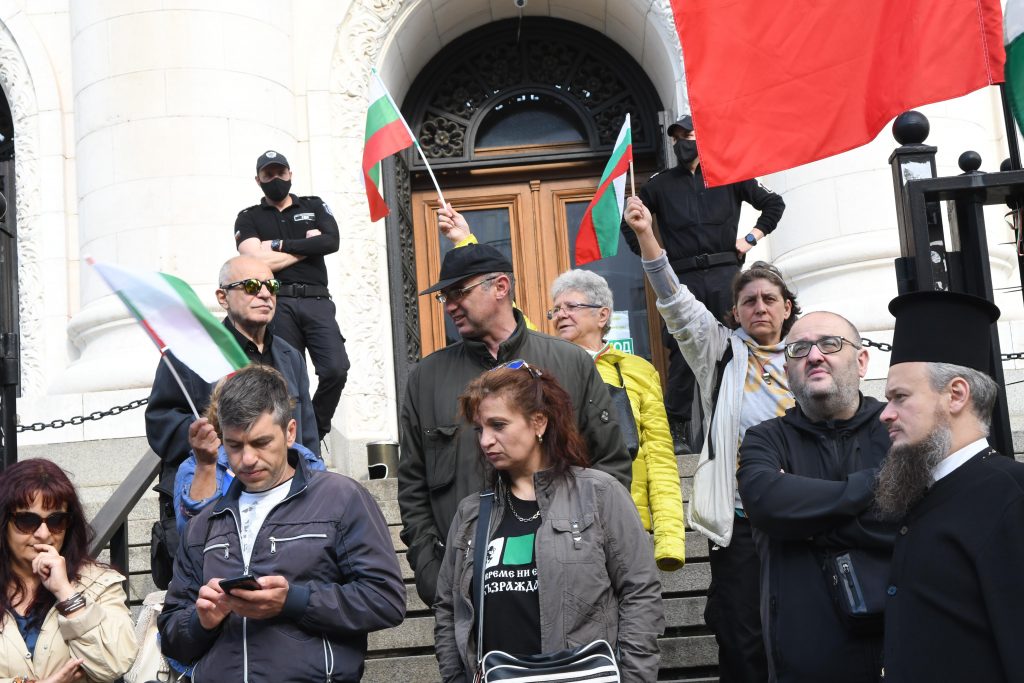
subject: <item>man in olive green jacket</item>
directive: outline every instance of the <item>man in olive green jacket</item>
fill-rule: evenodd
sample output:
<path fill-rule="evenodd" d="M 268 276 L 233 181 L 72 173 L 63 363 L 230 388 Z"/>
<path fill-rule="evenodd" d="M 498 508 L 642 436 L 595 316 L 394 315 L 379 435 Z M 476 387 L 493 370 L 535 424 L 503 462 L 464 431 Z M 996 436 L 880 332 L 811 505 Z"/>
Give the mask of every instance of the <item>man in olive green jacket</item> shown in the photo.
<path fill-rule="evenodd" d="M 425 357 L 410 374 L 401 415 L 401 453 L 398 495 L 403 525 L 401 538 L 408 547 L 408 560 L 414 571 L 418 594 L 427 605 L 433 605 L 444 542 L 460 499 L 485 487 L 485 480 L 475 432 L 457 413 L 457 398 L 467 384 L 479 374 L 511 360 L 524 359 L 532 366 L 553 373 L 574 401 L 578 426 L 587 444 L 592 466 L 610 473 L 629 489 L 631 474 L 631 460 L 612 415 L 609 394 L 589 355 L 577 345 L 527 329 L 522 314 L 512 307 L 512 263 L 493 247 L 477 243 L 450 251 L 443 261 L 439 282 L 420 294 L 437 293 L 463 340 Z"/>

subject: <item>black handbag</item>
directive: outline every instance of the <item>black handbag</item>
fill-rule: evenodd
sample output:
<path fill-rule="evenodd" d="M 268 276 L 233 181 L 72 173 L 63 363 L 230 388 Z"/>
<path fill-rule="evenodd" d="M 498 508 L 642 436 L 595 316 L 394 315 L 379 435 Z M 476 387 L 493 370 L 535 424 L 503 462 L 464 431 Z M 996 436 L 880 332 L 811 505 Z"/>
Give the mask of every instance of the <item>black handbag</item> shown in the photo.
<path fill-rule="evenodd" d="M 853 633 L 864 635 L 882 634 L 890 570 L 890 557 L 886 552 L 861 549 L 851 549 L 825 553 L 822 567 L 840 620 Z"/>
<path fill-rule="evenodd" d="M 626 447 L 630 454 L 631 458 L 635 459 L 639 450 L 639 441 L 638 428 L 634 416 L 622 373 L 618 363 L 615 364 L 621 386 L 607 385 L 611 400 L 614 416 L 619 427 Z"/>
<path fill-rule="evenodd" d="M 620 672 L 611 646 L 605 640 L 597 640 L 582 646 L 552 653 L 518 656 L 495 650 L 482 655 L 484 607 L 483 582 L 483 570 L 491 513 L 495 496 L 493 490 L 482 491 L 475 538 L 473 581 L 472 585 L 477 618 L 477 680 L 482 683 L 501 682 L 505 683 L 520 682 L 558 681 L 564 683 L 583 681 L 590 683 L 620 683 Z"/>

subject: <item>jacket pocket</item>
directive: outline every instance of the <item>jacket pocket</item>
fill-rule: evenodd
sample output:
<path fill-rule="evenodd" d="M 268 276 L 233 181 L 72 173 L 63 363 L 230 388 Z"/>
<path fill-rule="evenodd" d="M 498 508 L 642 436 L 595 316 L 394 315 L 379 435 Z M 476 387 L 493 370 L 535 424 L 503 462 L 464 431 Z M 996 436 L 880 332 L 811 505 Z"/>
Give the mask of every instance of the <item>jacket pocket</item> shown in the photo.
<path fill-rule="evenodd" d="M 456 452 L 458 425 L 448 425 L 424 429 L 424 441 L 425 463 L 427 484 L 432 491 L 451 485 L 455 477 L 456 465 Z"/>
<path fill-rule="evenodd" d="M 594 524 L 593 514 L 587 514 L 578 519 L 552 519 L 551 523 L 554 533 L 554 541 L 557 559 L 564 563 L 579 563 L 583 562 L 599 564 L 604 574 L 603 540 L 600 536 L 598 526 Z"/>
<path fill-rule="evenodd" d="M 270 545 L 270 553 L 275 555 L 278 551 L 278 546 L 281 545 L 287 546 L 287 544 L 310 539 L 327 539 L 327 533 L 308 533 L 284 537 L 277 537 L 273 535 L 269 537 Z"/>
<path fill-rule="evenodd" d="M 605 618 L 604 610 L 602 604 L 595 604 L 569 591 L 565 591 L 563 595 L 563 624 L 567 647 L 577 647 L 591 642 L 598 639 L 603 639 L 614 645 L 614 640 L 611 636 Z"/>

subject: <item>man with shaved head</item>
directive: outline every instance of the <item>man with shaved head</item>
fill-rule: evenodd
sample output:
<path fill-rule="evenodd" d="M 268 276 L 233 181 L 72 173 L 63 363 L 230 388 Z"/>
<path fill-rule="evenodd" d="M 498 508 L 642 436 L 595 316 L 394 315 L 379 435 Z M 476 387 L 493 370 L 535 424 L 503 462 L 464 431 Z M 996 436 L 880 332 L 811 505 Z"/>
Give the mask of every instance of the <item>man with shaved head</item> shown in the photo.
<path fill-rule="evenodd" d="M 161 533 L 167 554 L 160 552 L 163 562 L 154 561 L 153 573 L 156 584 L 164 589 L 170 579 L 170 566 L 177 544 L 174 498 L 206 502 L 218 489 L 220 481 L 216 467 L 221 444 L 212 425 L 204 418 L 196 419 L 188 400 L 165 363 L 161 361 L 158 365 L 145 415 L 147 439 L 151 448 L 163 461 L 159 484 L 161 521 L 154 530 L 154 543 Z M 290 395 L 295 402 L 295 415 L 298 431 L 296 441 L 319 459 L 319 439 L 309 391 L 309 379 L 304 358 L 290 345 L 267 330 L 276 310 L 276 294 L 280 286 L 269 266 L 251 257 L 239 256 L 226 261 L 220 269 L 216 299 L 226 313 L 224 323 L 252 362 L 272 366 L 285 377 Z M 166 356 L 177 372 L 196 409 L 201 416 L 209 404 L 213 387 L 168 352 Z M 179 465 L 191 456 L 195 457 L 194 478 L 187 478 L 188 491 L 175 492 L 174 481 Z"/>
<path fill-rule="evenodd" d="M 745 511 L 750 519 L 761 562 L 761 600 L 762 622 L 771 681 L 828 681 L 837 683 L 877 681 L 881 672 L 882 614 L 870 611 L 858 619 L 844 613 L 833 589 L 854 586 L 882 604 L 884 596 L 870 592 L 870 578 L 885 578 L 895 535 L 894 523 L 880 520 L 873 505 L 876 478 L 889 447 L 888 433 L 878 418 L 885 405 L 860 393 L 859 386 L 869 361 L 857 329 L 841 315 L 818 311 L 798 319 L 786 337 L 786 374 L 797 405 L 783 415 L 747 430 L 740 450 L 738 480 Z M 854 572 L 832 575 L 837 560 Z"/>

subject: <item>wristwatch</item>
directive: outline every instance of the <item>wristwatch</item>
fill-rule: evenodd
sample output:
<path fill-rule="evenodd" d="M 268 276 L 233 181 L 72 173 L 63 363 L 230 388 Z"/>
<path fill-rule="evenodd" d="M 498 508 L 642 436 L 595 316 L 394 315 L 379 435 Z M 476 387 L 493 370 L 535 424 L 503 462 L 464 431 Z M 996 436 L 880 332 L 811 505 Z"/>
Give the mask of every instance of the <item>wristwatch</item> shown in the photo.
<path fill-rule="evenodd" d="M 281 251 L 283 240 L 279 239 L 275 239 L 271 241 L 271 250 L 277 252 Z"/>
<path fill-rule="evenodd" d="M 747 233 L 744 238 L 745 241 L 752 246 L 756 246 L 758 239 L 751 233 Z"/>

